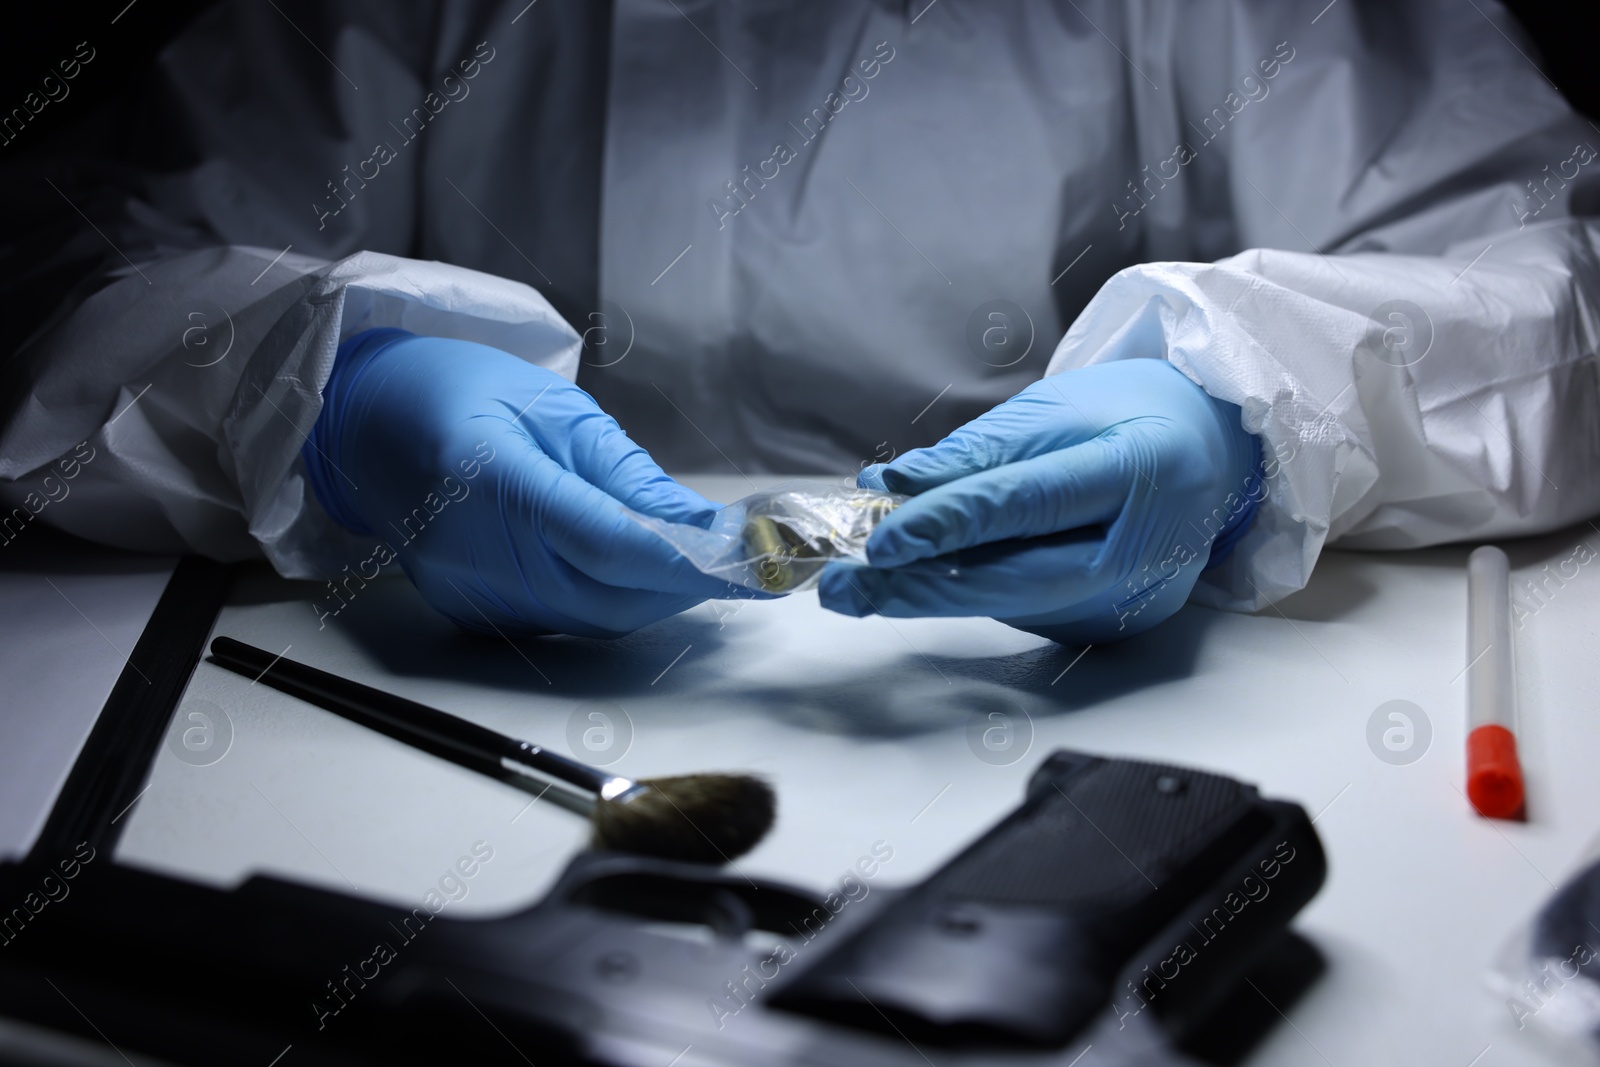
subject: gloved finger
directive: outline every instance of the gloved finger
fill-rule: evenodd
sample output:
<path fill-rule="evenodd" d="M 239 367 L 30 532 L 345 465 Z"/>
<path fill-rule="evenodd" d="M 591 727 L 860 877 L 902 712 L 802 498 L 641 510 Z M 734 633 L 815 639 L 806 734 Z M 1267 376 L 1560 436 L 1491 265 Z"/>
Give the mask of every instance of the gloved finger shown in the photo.
<path fill-rule="evenodd" d="M 1110 523 L 1122 509 L 1137 473 L 1132 469 L 1127 442 L 1113 437 L 1100 437 L 1076 446 L 980 472 L 931 489 L 895 509 L 877 525 L 866 546 L 868 561 L 875 567 L 892 567 L 986 543 L 1043 536 L 1066 530 Z"/>
<path fill-rule="evenodd" d="M 1052 538 L 990 546 L 961 556 L 955 568 L 914 567 L 889 569 L 833 564 L 824 570 L 818 588 L 822 606 L 842 614 L 859 617 L 873 614 L 894 617 L 1026 616 L 1058 611 L 1099 598 L 1111 599 L 1113 578 L 1103 565 L 1105 545 L 1098 537 L 1075 531 Z"/>
<path fill-rule="evenodd" d="M 883 480 L 883 475 L 886 465 L 881 463 L 871 465 L 862 469 L 858 475 L 857 482 L 858 488 L 885 491 L 886 487 Z"/>
<path fill-rule="evenodd" d="M 641 446 L 631 440 L 612 417 L 604 412 L 587 392 L 548 371 L 530 376 L 524 391 L 532 393 L 516 412 L 516 423 L 536 441 L 542 451 L 560 466 L 580 476 L 585 481 L 633 510 L 667 521 L 704 526 L 719 506 L 668 476 Z"/>
<path fill-rule="evenodd" d="M 1109 427 L 1096 426 L 1070 402 L 1070 389 L 1063 386 L 1056 376 L 1033 383 L 1016 396 L 962 426 L 935 445 L 910 451 L 884 465 L 879 476 L 883 487 L 892 492 L 917 494 L 963 477 L 1042 455 L 1092 438 Z"/>
<path fill-rule="evenodd" d="M 644 449 L 631 441 L 615 422 L 604 416 L 604 422 L 588 419 L 577 431 L 595 430 L 588 448 L 577 451 L 573 472 L 632 510 L 666 521 L 704 527 L 721 506 L 668 476 Z"/>
<path fill-rule="evenodd" d="M 437 521 L 471 527 L 471 532 L 456 531 L 455 540 L 423 537 L 401 553 L 408 573 L 432 606 L 472 629 L 526 632 L 541 630 L 600 637 L 618 636 L 684 610 L 708 598 L 728 595 L 729 584 L 693 572 L 675 574 L 672 564 L 687 565 L 665 541 L 660 542 L 670 561 L 644 559 L 632 582 L 619 582 L 617 573 L 590 576 L 559 553 L 566 536 L 582 539 L 571 512 L 630 514 L 619 503 L 564 470 L 540 452 L 528 436 L 501 420 L 492 441 L 495 451 L 482 465 L 489 482 L 473 497 L 478 507 L 452 508 Z M 673 587 L 663 589 L 631 588 L 653 584 Z"/>
<path fill-rule="evenodd" d="M 510 511 L 530 518 L 523 529 L 511 531 L 514 538 L 527 538 L 530 553 L 536 551 L 540 539 L 560 558 L 584 574 L 608 586 L 707 598 L 727 595 L 728 582 L 700 573 L 674 546 L 633 519 L 623 504 L 576 474 L 561 467 L 527 441 L 526 452 L 509 459 L 502 484 L 519 502 Z"/>

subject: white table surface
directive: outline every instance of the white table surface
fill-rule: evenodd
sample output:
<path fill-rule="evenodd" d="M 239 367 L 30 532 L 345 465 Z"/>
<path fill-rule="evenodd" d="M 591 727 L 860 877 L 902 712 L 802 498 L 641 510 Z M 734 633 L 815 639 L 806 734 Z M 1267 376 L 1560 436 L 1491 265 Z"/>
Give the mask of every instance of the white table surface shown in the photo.
<path fill-rule="evenodd" d="M 1027 775 L 1054 746 L 1185 763 L 1237 776 L 1313 812 L 1330 857 L 1330 878 L 1297 925 L 1328 956 L 1329 969 L 1250 1060 L 1256 1064 L 1440 1064 L 1458 1067 L 1563 1062 L 1517 1030 L 1504 1003 L 1485 988 L 1484 973 L 1505 939 L 1574 867 L 1600 825 L 1597 611 L 1600 567 L 1584 567 L 1517 630 L 1522 753 L 1529 786 L 1528 823 L 1487 822 L 1472 815 L 1463 796 L 1465 547 L 1404 554 L 1325 554 L 1310 588 L 1256 617 L 1189 608 L 1150 634 L 1082 655 L 988 620 L 853 620 L 822 611 L 812 593 L 761 603 L 705 605 L 616 642 L 561 639 L 510 641 L 464 635 L 427 609 L 404 581 L 373 582 L 320 631 L 314 606 L 327 590 L 258 573 L 242 583 L 216 631 L 556 747 L 566 747 L 569 721 L 597 709 L 632 721 L 632 745 L 610 766 L 632 776 L 739 767 L 769 775 L 782 798 L 778 826 L 739 869 L 823 888 L 880 840 L 895 849 L 881 879 L 918 880 L 1018 802 Z M 534 902 L 584 838 L 583 820 L 563 808 L 428 756 L 204 662 L 191 683 L 172 735 L 223 707 L 233 734 L 225 755 L 181 758 L 176 740 L 154 762 L 148 791 L 128 818 L 117 860 L 222 885 L 258 871 L 413 905 L 480 839 L 495 851 L 449 912 L 495 914 Z M 1376 708 L 1395 698 L 1419 705 L 1432 725 L 1431 745 L 1413 764 L 1389 765 L 1368 748 L 1367 722 Z M 1009 767 L 982 762 L 968 744 L 969 721 L 997 710 L 1032 728 L 1031 751 Z M 1600 535 L 1587 527 L 1508 546 L 1519 582 Z M 689 479 L 708 494 L 729 500 L 749 489 L 738 479 Z"/>

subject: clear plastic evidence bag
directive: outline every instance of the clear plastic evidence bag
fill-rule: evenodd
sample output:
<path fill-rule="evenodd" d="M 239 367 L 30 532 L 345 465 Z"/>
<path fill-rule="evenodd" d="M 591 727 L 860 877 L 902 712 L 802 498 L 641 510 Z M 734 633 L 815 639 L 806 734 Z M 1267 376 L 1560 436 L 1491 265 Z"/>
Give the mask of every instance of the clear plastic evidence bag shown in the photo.
<path fill-rule="evenodd" d="M 639 515 L 639 521 L 675 546 L 698 570 L 743 587 L 781 595 L 813 587 L 826 564 L 836 559 L 866 563 L 865 546 L 875 526 L 908 496 L 817 481 L 794 481 L 751 494 L 721 509 L 705 529 Z"/>

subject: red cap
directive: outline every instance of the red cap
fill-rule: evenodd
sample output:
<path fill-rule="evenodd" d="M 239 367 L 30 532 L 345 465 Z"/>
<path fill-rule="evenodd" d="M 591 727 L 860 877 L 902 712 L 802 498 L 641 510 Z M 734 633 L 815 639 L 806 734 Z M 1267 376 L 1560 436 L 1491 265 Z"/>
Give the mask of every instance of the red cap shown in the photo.
<path fill-rule="evenodd" d="M 1516 750 L 1515 738 L 1511 731 L 1497 724 L 1487 724 L 1471 730 L 1467 739 L 1467 795 L 1480 816 L 1491 818 L 1513 818 L 1521 812 L 1524 804 L 1524 784 Z"/>

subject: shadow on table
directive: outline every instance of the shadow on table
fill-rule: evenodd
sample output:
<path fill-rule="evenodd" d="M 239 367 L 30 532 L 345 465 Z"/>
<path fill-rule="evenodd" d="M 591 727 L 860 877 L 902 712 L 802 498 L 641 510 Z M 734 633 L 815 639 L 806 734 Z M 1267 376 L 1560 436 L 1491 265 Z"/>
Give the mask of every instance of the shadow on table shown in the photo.
<path fill-rule="evenodd" d="M 1467 559 L 1479 544 L 1496 544 L 1507 553 L 1513 570 L 1541 569 L 1541 573 L 1530 577 L 1537 589 L 1559 589 L 1596 558 L 1600 538 L 1595 525 L 1585 521 L 1545 534 L 1440 545 L 1427 548 L 1391 551 L 1335 549 L 1322 554 L 1307 588 L 1278 600 L 1274 608 L 1293 621 L 1334 621 L 1362 605 L 1379 592 L 1370 577 L 1373 563 L 1443 571 L 1459 573 L 1463 600 L 1465 596 Z M 1269 606 L 1262 614 L 1272 615 L 1275 609 Z"/>
<path fill-rule="evenodd" d="M 1260 610 L 1259 614 L 1266 617 L 1282 617 L 1292 621 L 1315 622 L 1331 622 L 1347 616 L 1379 594 L 1379 587 L 1365 574 L 1361 562 L 1363 554 L 1328 552 L 1320 559 L 1307 586 Z M 1389 559 L 1410 561 L 1413 553 L 1401 555 L 1387 554 Z"/>
<path fill-rule="evenodd" d="M 1187 678 L 1216 612 L 1192 606 L 1148 633 L 1118 643 L 1081 648 L 1044 643 L 1013 654 L 964 657 L 906 649 L 903 655 L 865 671 L 841 665 L 823 677 L 766 686 L 723 680 L 695 686 L 693 701 L 660 703 L 652 714 L 705 717 L 708 710 L 733 714 L 763 714 L 809 730 L 865 737 L 899 737 L 949 729 L 993 713 L 1034 718 L 1093 706 L 1144 688 Z M 410 584 L 400 579 L 369 582 L 337 615 L 326 619 L 395 676 L 456 680 L 549 696 L 623 701 L 648 693 L 671 693 L 678 680 L 668 673 L 689 648 L 697 660 L 724 646 L 730 633 L 711 612 L 689 611 L 617 640 L 469 634 L 427 607 Z M 304 599 L 310 614 L 321 590 L 310 583 L 290 582 L 253 570 L 242 576 L 230 599 L 238 606 Z"/>
<path fill-rule="evenodd" d="M 1085 648 L 1045 643 L 1010 654 L 967 657 L 907 649 L 899 657 L 867 669 L 840 664 L 805 680 L 759 685 L 734 678 L 695 682 L 693 700 L 658 702 L 655 715 L 762 714 L 804 729 L 850 736 L 893 738 L 952 729 L 995 714 L 1035 718 L 1080 710 L 1192 676 L 1200 648 L 1221 613 L 1192 605 L 1152 630 L 1124 641 Z M 711 611 L 695 609 L 616 640 L 469 634 L 430 609 L 404 579 L 371 582 L 328 622 L 354 640 L 388 671 L 400 676 L 458 680 L 548 696 L 620 700 L 681 690 L 683 676 L 669 673 L 690 648 L 694 654 L 683 670 L 725 645 L 731 633 Z M 1379 593 L 1370 573 L 1370 556 L 1390 557 L 1397 563 L 1463 569 L 1468 545 L 1400 553 L 1331 552 L 1323 557 L 1308 587 L 1261 611 L 1262 617 L 1325 623 L 1349 615 Z M 234 604 L 304 599 L 309 613 L 322 593 L 320 586 L 251 573 L 234 589 Z M 1582 534 L 1577 528 L 1509 545 L 1521 563 L 1562 556 Z"/>
<path fill-rule="evenodd" d="M 907 652 L 893 662 L 868 671 L 798 686 L 747 687 L 715 691 L 714 698 L 738 703 L 809 730 L 864 737 L 893 738 L 993 722 L 999 724 L 1080 710 L 1153 686 L 1190 677 L 1205 633 L 1219 617 L 1213 611 L 1191 606 L 1150 632 L 1116 643 L 1085 648 L 1046 644 L 1009 655 L 972 657 Z"/>
<path fill-rule="evenodd" d="M 331 612 L 321 621 L 355 641 L 388 672 L 401 677 L 455 680 L 546 695 L 619 699 L 648 690 L 691 645 L 698 657 L 721 647 L 727 632 L 710 613 L 686 612 L 615 640 L 467 632 L 429 607 L 411 585 L 402 578 L 386 578 L 366 583 L 336 612 Z M 304 582 L 292 582 L 252 571 L 239 580 L 229 600 L 234 605 L 266 604 L 305 600 L 309 617 L 339 603 L 326 597 L 322 586 Z"/>

